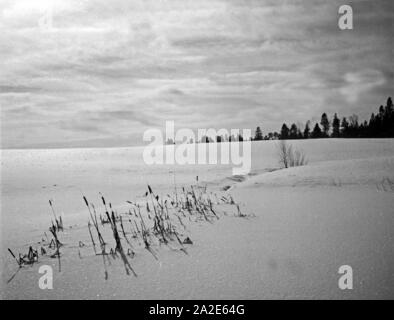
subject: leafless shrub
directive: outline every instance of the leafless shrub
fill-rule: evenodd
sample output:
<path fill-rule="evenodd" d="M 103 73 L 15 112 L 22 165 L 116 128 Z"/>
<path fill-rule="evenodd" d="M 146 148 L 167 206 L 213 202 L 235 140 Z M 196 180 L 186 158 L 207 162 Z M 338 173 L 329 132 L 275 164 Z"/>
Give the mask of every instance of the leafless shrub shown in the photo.
<path fill-rule="evenodd" d="M 302 150 L 295 149 L 294 150 L 292 145 L 288 145 L 286 141 L 284 140 L 280 140 L 280 142 L 278 146 L 278 155 L 279 163 L 285 168 L 293 167 L 298 166 L 302 166 L 307 164 L 307 160 L 305 154 Z"/>

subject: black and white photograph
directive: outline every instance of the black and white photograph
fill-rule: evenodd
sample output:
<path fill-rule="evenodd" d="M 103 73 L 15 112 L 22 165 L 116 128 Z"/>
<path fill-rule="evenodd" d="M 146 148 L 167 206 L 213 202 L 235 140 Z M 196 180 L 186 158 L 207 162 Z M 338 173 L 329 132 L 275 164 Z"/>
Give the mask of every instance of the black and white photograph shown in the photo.
<path fill-rule="evenodd" d="M 229 315 L 240 319 L 247 314 L 247 306 L 237 301 L 252 300 L 394 300 L 394 0 L 379 0 L 0 0 L 0 166 L 0 300 L 156 300 L 144 310 L 146 316 Z M 181 305 L 160 305 L 160 301 L 207 301 L 189 308 Z"/>

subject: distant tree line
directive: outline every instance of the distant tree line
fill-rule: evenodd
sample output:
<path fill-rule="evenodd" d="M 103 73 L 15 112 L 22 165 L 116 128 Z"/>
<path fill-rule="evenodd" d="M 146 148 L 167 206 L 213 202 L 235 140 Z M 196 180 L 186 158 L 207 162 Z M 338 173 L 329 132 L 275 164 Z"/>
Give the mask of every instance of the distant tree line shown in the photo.
<path fill-rule="evenodd" d="M 255 135 L 251 139 L 255 141 L 264 140 L 271 140 L 280 139 L 284 140 L 291 139 L 328 138 L 381 138 L 394 137 L 394 111 L 392 99 L 389 97 L 385 106 L 381 105 L 377 113 L 372 113 L 370 120 L 359 123 L 357 115 L 353 115 L 348 118 L 344 117 L 341 120 L 335 112 L 331 122 L 325 112 L 321 115 L 320 125 L 316 122 L 312 129 L 310 120 L 307 121 L 303 130 L 294 123 L 289 127 L 285 122 L 282 126 L 280 132 L 270 132 L 264 136 L 260 127 L 256 127 Z"/>
<path fill-rule="evenodd" d="M 270 132 L 264 136 L 260 125 L 256 128 L 254 136 L 246 139 L 254 141 L 267 140 L 309 139 L 318 138 L 383 138 L 394 137 L 394 109 L 391 97 L 389 97 L 385 106 L 381 105 L 376 114 L 372 113 L 369 121 L 359 123 L 357 115 L 353 115 L 348 118 L 344 117 L 340 119 L 336 112 L 331 121 L 325 112 L 323 113 L 320 120 L 320 123 L 316 122 L 313 127 L 311 121 L 307 121 L 304 128 L 301 128 L 294 123 L 289 126 L 285 123 L 282 126 L 280 132 Z M 209 137 L 204 135 L 199 141 L 194 141 L 197 143 L 203 143 L 243 141 L 244 137 L 240 134 L 237 135 Z M 175 144 L 174 139 L 168 139 L 165 144 Z M 194 143 L 193 138 L 187 143 Z"/>
<path fill-rule="evenodd" d="M 212 143 L 216 142 L 219 143 L 223 142 L 227 142 L 244 141 L 244 140 L 243 136 L 239 133 L 236 135 L 218 135 L 214 138 L 207 136 L 203 136 L 198 142 L 196 139 L 196 143 Z M 168 145 L 176 144 L 174 140 L 170 138 L 168 138 L 166 142 L 167 146 Z M 195 140 L 191 139 L 187 142 L 189 144 L 193 144 Z"/>

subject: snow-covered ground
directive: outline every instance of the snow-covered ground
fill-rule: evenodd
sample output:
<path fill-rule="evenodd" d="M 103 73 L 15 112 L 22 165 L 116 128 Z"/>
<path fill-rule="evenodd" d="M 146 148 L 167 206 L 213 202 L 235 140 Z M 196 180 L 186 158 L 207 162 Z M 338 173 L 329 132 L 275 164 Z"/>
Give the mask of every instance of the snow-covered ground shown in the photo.
<path fill-rule="evenodd" d="M 252 147 L 252 173 L 246 177 L 231 177 L 231 166 L 146 166 L 141 159 L 142 148 L 2 151 L 1 242 L 2 273 L 1 294 L 5 299 L 42 298 L 57 299 L 78 298 L 171 299 L 291 299 L 319 299 L 394 298 L 394 139 L 326 139 L 290 142 L 306 153 L 309 161 L 307 166 L 278 170 L 276 141 L 255 142 Z M 161 194 L 174 192 L 174 181 L 178 188 L 194 183 L 197 174 L 200 182 L 216 193 L 230 193 L 240 205 L 241 211 L 250 215 L 246 218 L 234 217 L 234 208 L 222 207 L 220 219 L 211 223 L 188 223 L 187 228 L 194 245 L 187 246 L 187 254 L 164 245 L 156 248 L 158 261 L 146 250 L 137 250 L 134 258 L 130 260 L 139 277 L 126 276 L 122 262 L 115 261 L 108 267 L 109 279 L 104 280 L 102 259 L 92 254 L 92 248 L 78 248 L 78 241 L 90 242 L 86 226 L 88 217 L 81 193 L 98 203 L 98 193 L 102 192 L 121 210 L 126 208 L 125 200 L 141 200 L 148 182 Z M 11 282 L 7 282 L 18 268 L 7 249 L 25 250 L 28 244 L 38 245 L 50 223 L 51 215 L 48 199 L 53 199 L 58 212 L 63 212 L 66 229 L 60 236 L 63 243 L 62 269 L 59 273 L 57 259 L 42 257 L 39 263 L 20 269 Z M 54 266 L 54 290 L 41 290 L 38 286 L 38 267 L 44 263 Z M 353 290 L 340 290 L 338 286 L 338 270 L 341 265 L 350 265 L 353 270 Z"/>

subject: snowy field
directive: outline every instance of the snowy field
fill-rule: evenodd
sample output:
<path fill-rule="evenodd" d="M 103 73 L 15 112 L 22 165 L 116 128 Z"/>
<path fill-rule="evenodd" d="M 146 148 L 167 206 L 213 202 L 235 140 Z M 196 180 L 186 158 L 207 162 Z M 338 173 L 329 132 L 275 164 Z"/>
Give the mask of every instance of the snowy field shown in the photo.
<path fill-rule="evenodd" d="M 138 299 L 361 299 L 394 298 L 394 139 L 324 139 L 320 140 L 292 141 L 293 146 L 302 149 L 309 159 L 306 166 L 279 170 L 276 141 L 253 142 L 252 147 L 252 172 L 246 177 L 231 177 L 231 165 L 171 166 L 146 166 L 142 160 L 142 148 L 30 150 L 1 150 L 1 294 L 3 299 L 100 299 L 105 298 Z M 91 247 L 79 248 L 79 241 L 89 244 L 89 235 L 86 227 L 89 215 L 81 195 L 98 204 L 100 191 L 119 212 L 128 211 L 126 201 L 142 201 L 148 182 L 161 197 L 194 183 L 198 174 L 199 184 L 221 196 L 231 194 L 247 217 L 235 217 L 235 206 L 220 206 L 220 219 L 211 222 L 187 223 L 186 228 L 194 244 L 187 246 L 187 254 L 163 245 L 155 247 L 157 260 L 147 250 L 139 249 L 130 261 L 138 277 L 125 275 L 123 263 L 115 259 L 108 267 L 109 278 L 104 280 L 102 258 L 94 255 Z M 55 208 L 63 217 L 65 230 L 58 235 L 63 243 L 60 273 L 57 259 L 41 256 L 38 263 L 21 268 L 12 279 L 18 267 L 7 249 L 11 248 L 15 252 L 26 252 L 29 245 L 39 248 L 44 232 L 48 230 L 52 217 L 48 199 L 53 199 Z M 52 265 L 54 271 L 53 290 L 41 290 L 38 285 L 38 268 L 44 264 Z M 338 270 L 341 265 L 350 265 L 353 270 L 353 290 L 340 290 L 338 286 Z"/>

